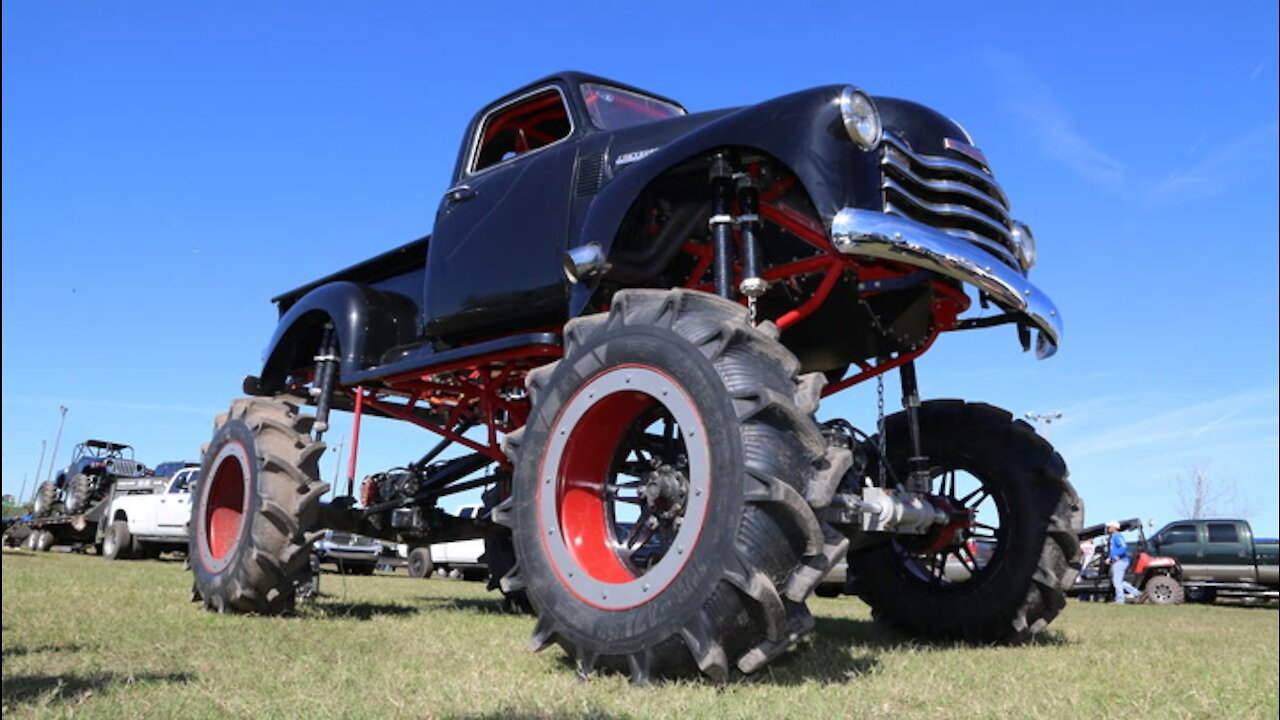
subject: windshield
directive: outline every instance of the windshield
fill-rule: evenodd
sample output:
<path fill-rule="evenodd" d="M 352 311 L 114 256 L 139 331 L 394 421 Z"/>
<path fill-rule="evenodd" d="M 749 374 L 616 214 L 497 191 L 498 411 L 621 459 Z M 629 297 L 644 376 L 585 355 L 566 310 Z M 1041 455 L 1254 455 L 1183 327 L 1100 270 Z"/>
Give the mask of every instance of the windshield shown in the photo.
<path fill-rule="evenodd" d="M 582 83 L 581 90 L 593 124 L 602 130 L 616 130 L 642 124 L 684 115 L 684 109 L 672 103 L 660 100 L 631 91 L 593 83 Z"/>

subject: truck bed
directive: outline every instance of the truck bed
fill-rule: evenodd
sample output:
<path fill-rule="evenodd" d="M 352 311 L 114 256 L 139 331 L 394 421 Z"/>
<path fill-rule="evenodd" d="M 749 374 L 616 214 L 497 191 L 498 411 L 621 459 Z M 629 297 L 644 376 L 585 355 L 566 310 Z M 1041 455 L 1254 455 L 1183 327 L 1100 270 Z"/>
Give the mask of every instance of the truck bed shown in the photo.
<path fill-rule="evenodd" d="M 347 281 L 375 285 L 382 289 L 409 297 L 418 307 L 422 306 L 424 274 L 427 248 L 430 239 L 428 235 L 276 296 L 272 300 L 279 308 L 281 314 L 285 313 L 293 303 L 315 288 L 335 281 Z"/>

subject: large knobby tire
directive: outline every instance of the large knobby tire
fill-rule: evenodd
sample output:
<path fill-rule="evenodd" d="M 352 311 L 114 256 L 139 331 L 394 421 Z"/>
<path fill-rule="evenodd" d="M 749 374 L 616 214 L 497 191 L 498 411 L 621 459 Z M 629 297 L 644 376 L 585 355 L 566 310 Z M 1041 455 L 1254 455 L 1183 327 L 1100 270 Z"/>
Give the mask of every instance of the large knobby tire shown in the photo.
<path fill-rule="evenodd" d="M 504 588 L 502 582 L 515 566 L 515 551 L 510 532 L 506 527 L 495 525 L 484 535 L 484 553 L 480 559 L 484 564 L 487 578 L 487 589 L 500 591 L 503 596 L 502 611 L 517 614 L 532 614 L 534 610 L 524 589 L 508 590 Z"/>
<path fill-rule="evenodd" d="M 1143 590 L 1141 597 L 1141 602 L 1159 605 L 1167 605 L 1182 604 L 1185 599 L 1184 589 L 1178 580 L 1167 575 L 1156 575 L 1149 580 Z"/>
<path fill-rule="evenodd" d="M 1024 641 L 1045 628 L 1065 605 L 1065 592 L 1079 572 L 1080 551 L 1077 536 L 1083 520 L 1083 504 L 1068 481 L 1066 463 L 1032 427 L 994 406 L 955 400 L 925 401 L 918 410 L 923 452 L 929 461 L 934 494 L 947 495 L 948 478 L 953 496 L 957 474 L 967 473 L 966 479 L 980 486 L 981 493 L 958 505 L 976 509 L 976 521 L 990 530 L 993 551 L 988 559 L 975 560 L 972 549 L 934 552 L 928 537 L 902 536 L 850 554 L 849 568 L 861 598 L 871 606 L 875 618 L 906 634 L 930 640 L 958 640 L 983 643 Z M 895 476 L 904 480 L 908 477 L 909 430 L 905 412 L 886 417 L 887 457 Z"/>
<path fill-rule="evenodd" d="M 33 552 L 37 552 L 37 547 L 42 531 L 37 529 L 31 529 L 22 542 L 21 548 Z"/>
<path fill-rule="evenodd" d="M 115 520 L 108 528 L 103 538 L 102 549 L 103 557 L 108 560 L 118 560 L 130 557 L 133 543 L 131 534 L 126 520 Z"/>
<path fill-rule="evenodd" d="M 250 398 L 233 401 L 229 413 L 215 421 L 215 433 L 204 454 L 199 482 L 193 494 L 189 555 L 196 595 L 213 611 L 276 614 L 293 610 L 299 583 L 309 581 L 310 546 L 316 537 L 305 534 L 318 522 L 320 499 L 329 486 L 319 480 L 318 461 L 326 446 L 308 437 L 314 418 L 299 413 L 297 405 L 278 398 Z"/>
<path fill-rule="evenodd" d="M 430 578 L 434 572 L 434 565 L 431 555 L 430 548 L 426 546 L 414 547 L 409 553 L 407 560 L 407 570 L 410 577 L 417 578 Z"/>
<path fill-rule="evenodd" d="M 66 486 L 64 494 L 65 511 L 70 514 L 76 514 L 85 510 L 89 505 L 92 478 L 84 473 L 77 473 L 66 481 Z"/>
<path fill-rule="evenodd" d="M 526 428 L 510 436 L 507 448 L 515 463 L 513 497 L 498 507 L 494 519 L 512 527 L 517 564 L 503 581 L 505 591 L 525 590 L 538 616 L 532 643 L 536 649 L 559 643 L 575 660 L 583 676 L 597 668 L 630 673 L 633 682 L 699 673 L 724 681 L 732 671 L 752 673 L 793 644 L 814 625 L 804 601 L 848 543 L 818 520 L 813 508 L 827 505 L 850 460 L 847 450 L 827 447 L 812 417 L 819 399 L 822 375 L 797 376 L 798 362 L 776 339 L 776 328 L 755 328 L 743 306 L 693 291 L 630 290 L 616 293 L 609 313 L 572 320 L 565 328 L 565 358 L 528 374 L 533 410 Z"/>
<path fill-rule="evenodd" d="M 55 538 L 52 532 L 47 530 L 42 530 L 37 533 L 34 549 L 39 552 L 47 552 L 52 549 L 55 543 Z"/>
<path fill-rule="evenodd" d="M 32 512 L 35 517 L 45 517 L 54 514 L 58 501 L 58 489 L 56 485 L 53 481 L 44 481 L 38 488 L 33 504 L 33 508 Z"/>

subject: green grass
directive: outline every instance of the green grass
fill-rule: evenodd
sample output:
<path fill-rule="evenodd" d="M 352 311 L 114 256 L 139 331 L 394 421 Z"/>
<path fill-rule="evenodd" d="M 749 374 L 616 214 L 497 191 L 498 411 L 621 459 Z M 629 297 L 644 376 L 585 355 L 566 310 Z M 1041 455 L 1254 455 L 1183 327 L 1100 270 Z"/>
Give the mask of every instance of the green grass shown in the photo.
<path fill-rule="evenodd" d="M 527 645 L 532 619 L 501 614 L 497 598 L 477 583 L 387 575 L 347 578 L 325 573 L 321 598 L 293 619 L 213 615 L 188 602 L 190 578 L 178 561 L 107 562 L 99 557 L 6 550 L 3 555 L 3 716 L 8 717 L 447 717 L 828 718 L 997 717 L 1278 717 L 1279 614 L 1272 608 L 1208 606 L 1121 606 L 1072 602 L 1042 642 L 1011 648 L 920 645 L 891 636 L 872 623 L 866 605 L 849 598 L 810 601 L 818 623 L 813 637 L 755 678 L 723 686 L 689 681 L 633 689 L 623 677 L 597 677 L 582 683 L 557 648 L 533 655 Z"/>

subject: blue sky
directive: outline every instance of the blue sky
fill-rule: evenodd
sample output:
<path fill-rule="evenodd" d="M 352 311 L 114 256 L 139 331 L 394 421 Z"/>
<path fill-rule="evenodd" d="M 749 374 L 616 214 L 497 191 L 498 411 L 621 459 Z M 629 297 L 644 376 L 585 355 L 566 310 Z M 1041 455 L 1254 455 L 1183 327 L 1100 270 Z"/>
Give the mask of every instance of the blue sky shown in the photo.
<path fill-rule="evenodd" d="M 147 463 L 195 457 L 246 374 L 254 373 L 276 320 L 270 296 L 429 232 L 467 119 L 484 103 L 537 77 L 568 67 L 609 76 L 677 98 L 694 111 L 751 103 L 810 86 L 843 82 L 932 105 L 964 123 L 989 158 L 1019 217 L 1034 227 L 1041 251 L 1031 279 L 1053 298 L 1066 320 L 1063 348 L 1047 362 L 1022 353 L 1010 328 L 946 335 L 919 364 L 923 395 L 984 400 L 1022 413 L 1063 413 L 1046 431 L 1067 460 L 1091 522 L 1136 515 L 1162 524 L 1179 516 L 1176 478 L 1196 466 L 1236 491 L 1227 513 L 1244 512 L 1264 535 L 1278 531 L 1277 4 L 1230 3 L 1120 2 L 1089 6 L 899 3 L 890 8 L 826 1 L 707 3 L 565 4 L 311 3 L 13 2 L 3 4 L 3 487 L 6 494 L 32 489 L 43 439 L 51 451 L 62 405 L 69 407 L 56 465 L 67 464 L 73 444 L 90 436 L 130 442 Z M 373 420 L 363 432 L 360 474 L 407 462 L 434 441 L 420 430 Z M 846 416 L 864 429 L 874 425 L 874 388 L 861 386 L 823 405 L 820 416 Z M 341 421 L 329 438 L 335 446 L 348 430 Z M 323 466 L 331 478 L 336 450 Z"/>

